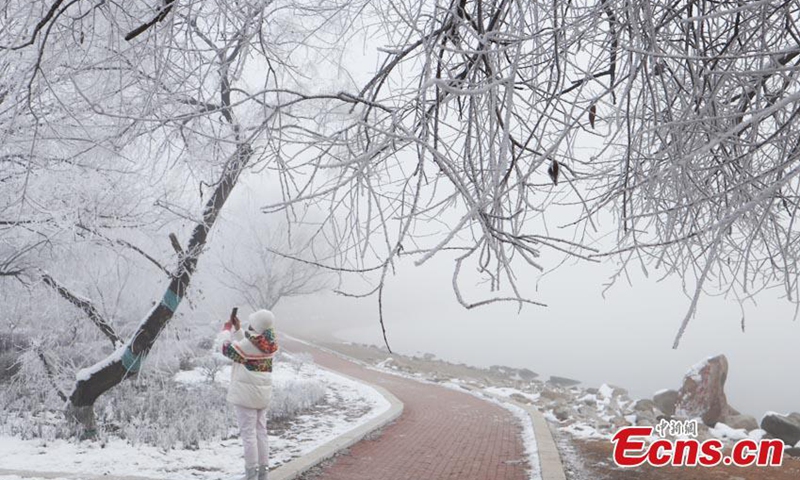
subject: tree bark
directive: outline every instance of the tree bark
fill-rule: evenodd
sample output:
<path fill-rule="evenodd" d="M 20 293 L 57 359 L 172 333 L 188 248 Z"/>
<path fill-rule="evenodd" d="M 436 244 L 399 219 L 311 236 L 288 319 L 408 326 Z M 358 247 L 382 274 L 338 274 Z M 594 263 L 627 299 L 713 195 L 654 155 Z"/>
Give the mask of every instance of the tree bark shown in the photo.
<path fill-rule="evenodd" d="M 239 144 L 236 152 L 226 165 L 221 179 L 204 209 L 202 221 L 196 225 L 184 254 L 181 258 L 161 301 L 138 327 L 129 340 L 125 343 L 124 350 L 119 350 L 97 364 L 97 368 L 88 377 L 79 379 L 69 397 L 70 406 L 67 411 L 87 432 L 95 429 L 93 406 L 96 399 L 126 378 L 139 371 L 143 359 L 153 346 L 159 334 L 172 318 L 181 300 L 185 296 L 200 256 L 207 241 L 208 234 L 237 181 L 241 171 L 245 168 L 253 153 L 249 144 Z"/>

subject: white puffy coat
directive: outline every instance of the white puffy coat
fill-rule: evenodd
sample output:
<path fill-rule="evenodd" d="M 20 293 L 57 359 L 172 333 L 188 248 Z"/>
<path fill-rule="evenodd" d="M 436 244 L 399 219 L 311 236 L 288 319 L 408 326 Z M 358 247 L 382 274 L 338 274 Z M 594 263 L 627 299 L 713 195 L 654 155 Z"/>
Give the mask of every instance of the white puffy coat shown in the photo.
<path fill-rule="evenodd" d="M 232 404 L 254 409 L 261 409 L 268 408 L 272 397 L 272 382 L 271 378 L 272 364 L 272 358 L 278 349 L 274 329 L 270 328 L 260 335 L 250 332 L 223 330 L 218 338 L 218 342 L 221 343 L 222 354 L 233 361 L 230 384 L 228 390 L 227 401 Z"/>

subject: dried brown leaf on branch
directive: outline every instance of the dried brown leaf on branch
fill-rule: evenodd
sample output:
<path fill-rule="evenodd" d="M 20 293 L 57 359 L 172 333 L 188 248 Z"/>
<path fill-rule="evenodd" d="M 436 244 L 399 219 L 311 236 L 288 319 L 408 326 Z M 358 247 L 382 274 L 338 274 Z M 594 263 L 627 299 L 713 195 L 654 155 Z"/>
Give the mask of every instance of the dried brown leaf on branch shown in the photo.
<path fill-rule="evenodd" d="M 552 159 L 547 171 L 547 172 L 552 181 L 554 185 L 558 186 L 558 180 L 560 171 L 558 162 Z"/>

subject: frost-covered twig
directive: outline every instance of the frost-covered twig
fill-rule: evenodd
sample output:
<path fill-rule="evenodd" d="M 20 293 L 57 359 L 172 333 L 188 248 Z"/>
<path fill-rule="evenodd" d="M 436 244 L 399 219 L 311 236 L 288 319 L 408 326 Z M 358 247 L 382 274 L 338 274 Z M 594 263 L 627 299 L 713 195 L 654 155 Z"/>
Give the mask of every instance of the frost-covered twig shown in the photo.
<path fill-rule="evenodd" d="M 95 305 L 88 299 L 77 296 L 47 273 L 43 273 L 41 277 L 43 283 L 56 291 L 59 295 L 70 303 L 83 311 L 87 316 L 112 343 L 115 349 L 123 343 L 122 339 L 117 335 L 110 322 L 102 316 Z"/>
<path fill-rule="evenodd" d="M 50 381 L 52 386 L 56 393 L 62 401 L 66 403 L 68 400 L 67 396 L 66 396 L 56 383 L 54 371 L 46 358 L 43 352 L 40 348 L 37 348 L 36 353 L 42 364 L 46 375 Z"/>

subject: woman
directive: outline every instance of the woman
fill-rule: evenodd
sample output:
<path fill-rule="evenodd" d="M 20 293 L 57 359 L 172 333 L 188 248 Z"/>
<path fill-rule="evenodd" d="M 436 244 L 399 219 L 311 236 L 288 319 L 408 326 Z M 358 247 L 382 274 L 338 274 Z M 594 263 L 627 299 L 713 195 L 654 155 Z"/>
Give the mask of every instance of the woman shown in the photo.
<path fill-rule="evenodd" d="M 272 397 L 272 386 L 271 377 L 273 356 L 278 349 L 274 327 L 275 317 L 269 310 L 259 310 L 248 316 L 248 328 L 243 333 L 238 317 L 234 314 L 224 326 L 219 338 L 222 344 L 222 354 L 233 361 L 230 384 L 227 397 L 228 402 L 234 405 L 240 429 L 240 434 L 244 448 L 245 468 L 245 480 L 268 480 L 268 462 L 267 411 Z"/>

